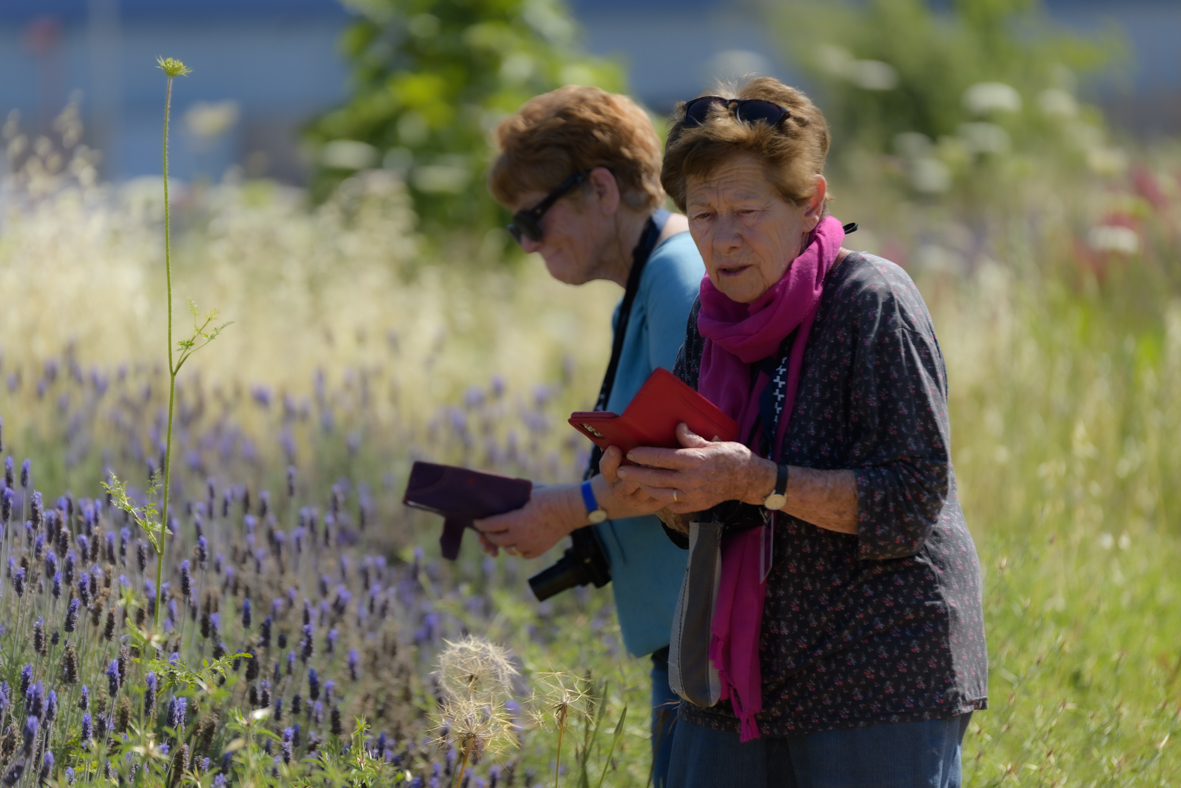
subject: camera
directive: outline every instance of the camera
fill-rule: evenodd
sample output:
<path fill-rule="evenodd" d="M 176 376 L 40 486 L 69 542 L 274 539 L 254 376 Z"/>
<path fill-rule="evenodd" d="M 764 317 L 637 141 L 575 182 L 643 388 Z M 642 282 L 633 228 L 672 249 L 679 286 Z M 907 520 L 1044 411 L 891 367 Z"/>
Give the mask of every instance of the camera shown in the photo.
<path fill-rule="evenodd" d="M 593 583 L 595 587 L 602 587 L 612 580 L 607 555 L 593 526 L 585 526 L 571 532 L 572 544 L 558 561 L 551 566 L 529 578 L 528 582 L 538 601 L 543 601 L 569 588 Z"/>

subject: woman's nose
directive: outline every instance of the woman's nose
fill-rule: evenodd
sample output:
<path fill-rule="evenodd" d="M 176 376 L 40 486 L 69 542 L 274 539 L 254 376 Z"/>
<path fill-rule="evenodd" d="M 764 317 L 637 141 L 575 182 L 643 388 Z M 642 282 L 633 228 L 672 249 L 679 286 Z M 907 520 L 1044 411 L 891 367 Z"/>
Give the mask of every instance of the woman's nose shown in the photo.
<path fill-rule="evenodd" d="M 714 246 L 721 249 L 733 249 L 741 245 L 742 240 L 737 221 L 731 217 L 719 217 L 714 234 Z"/>

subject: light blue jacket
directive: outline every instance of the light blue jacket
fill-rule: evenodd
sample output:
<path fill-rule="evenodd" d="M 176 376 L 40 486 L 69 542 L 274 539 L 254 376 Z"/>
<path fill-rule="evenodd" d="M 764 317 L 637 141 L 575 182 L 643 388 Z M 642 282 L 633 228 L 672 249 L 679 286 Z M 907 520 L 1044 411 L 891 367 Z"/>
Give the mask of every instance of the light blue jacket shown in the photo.
<path fill-rule="evenodd" d="M 620 414 L 657 366 L 671 370 L 685 335 L 687 319 L 704 275 L 703 262 L 688 232 L 672 236 L 656 246 L 645 266 L 633 305 L 611 396 L 606 410 Z M 606 521 L 596 528 L 609 557 L 615 601 L 626 651 L 635 656 L 646 655 L 669 644 L 672 618 L 687 560 L 687 552 L 675 546 L 666 536 L 656 516 Z M 613 325 L 617 324 L 619 308 L 617 304 Z"/>

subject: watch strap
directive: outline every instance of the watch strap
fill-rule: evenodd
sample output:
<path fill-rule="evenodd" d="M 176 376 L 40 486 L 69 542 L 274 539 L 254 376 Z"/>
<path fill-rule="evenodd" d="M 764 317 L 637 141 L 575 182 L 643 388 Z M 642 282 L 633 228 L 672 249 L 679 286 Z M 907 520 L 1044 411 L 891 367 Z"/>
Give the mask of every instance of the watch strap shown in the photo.
<path fill-rule="evenodd" d="M 595 498 L 590 480 L 586 480 L 580 485 L 580 489 L 588 518 L 590 522 L 596 524 L 601 522 L 607 518 L 606 511 L 600 507 Z"/>
<path fill-rule="evenodd" d="M 777 467 L 776 480 L 775 485 L 771 493 L 766 496 L 763 504 L 766 509 L 773 510 L 781 510 L 786 503 L 786 493 L 788 478 L 788 466 L 784 463 L 778 463 Z"/>

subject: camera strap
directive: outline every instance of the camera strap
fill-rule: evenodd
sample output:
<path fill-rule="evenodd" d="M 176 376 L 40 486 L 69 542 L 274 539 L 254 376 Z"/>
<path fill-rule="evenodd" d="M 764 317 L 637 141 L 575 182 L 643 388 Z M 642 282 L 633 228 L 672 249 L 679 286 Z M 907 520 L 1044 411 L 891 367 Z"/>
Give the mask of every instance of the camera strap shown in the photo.
<path fill-rule="evenodd" d="M 634 301 L 638 292 L 643 270 L 671 214 L 667 209 L 659 208 L 647 221 L 639 241 L 632 251 L 633 261 L 615 324 L 611 357 L 593 411 L 605 411 L 613 388 Z M 598 474 L 598 465 L 603 453 L 596 445 L 592 450 L 584 480 Z"/>

